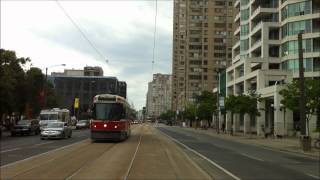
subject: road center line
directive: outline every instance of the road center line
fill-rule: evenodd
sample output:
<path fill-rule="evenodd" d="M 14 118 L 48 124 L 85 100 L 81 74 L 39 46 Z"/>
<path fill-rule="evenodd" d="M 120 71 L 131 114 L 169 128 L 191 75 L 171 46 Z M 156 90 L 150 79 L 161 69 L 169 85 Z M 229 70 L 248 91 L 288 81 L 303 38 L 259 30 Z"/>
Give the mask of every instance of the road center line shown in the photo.
<path fill-rule="evenodd" d="M 0 153 L 11 152 L 11 151 L 20 150 L 22 148 L 15 148 L 11 149 L 0 151 Z"/>
<path fill-rule="evenodd" d="M 168 135 L 160 130 L 159 131 L 170 139 L 179 144 L 190 151 L 194 153 L 202 158 L 206 160 L 213 165 L 236 180 L 240 180 L 242 179 L 238 177 L 233 174 L 219 165 L 208 158 L 195 150 L 182 143 L 176 139 Z"/>
<path fill-rule="evenodd" d="M 260 161 L 265 161 L 261 159 L 250 155 L 243 153 L 239 153 L 242 155 L 252 159 Z"/>

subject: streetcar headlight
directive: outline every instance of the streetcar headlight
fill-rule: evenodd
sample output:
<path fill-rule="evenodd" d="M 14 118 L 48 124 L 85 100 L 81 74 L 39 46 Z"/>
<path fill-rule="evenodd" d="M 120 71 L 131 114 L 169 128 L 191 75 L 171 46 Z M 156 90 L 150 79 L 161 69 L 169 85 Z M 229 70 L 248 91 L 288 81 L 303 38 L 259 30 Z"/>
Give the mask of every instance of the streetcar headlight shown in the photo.
<path fill-rule="evenodd" d="M 96 125 L 94 125 L 94 128 L 96 128 Z"/>
<path fill-rule="evenodd" d="M 107 124 L 104 124 L 104 127 L 107 127 Z"/>
<path fill-rule="evenodd" d="M 115 125 L 114 128 L 117 128 L 117 125 Z"/>

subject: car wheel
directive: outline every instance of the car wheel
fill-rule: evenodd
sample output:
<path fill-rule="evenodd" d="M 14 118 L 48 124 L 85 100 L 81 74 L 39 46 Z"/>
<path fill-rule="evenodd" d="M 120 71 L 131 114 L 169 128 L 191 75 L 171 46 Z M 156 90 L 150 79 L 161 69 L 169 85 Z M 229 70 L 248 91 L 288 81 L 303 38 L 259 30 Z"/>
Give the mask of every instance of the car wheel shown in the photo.
<path fill-rule="evenodd" d="M 44 140 L 44 138 L 42 137 L 39 139 Z"/>

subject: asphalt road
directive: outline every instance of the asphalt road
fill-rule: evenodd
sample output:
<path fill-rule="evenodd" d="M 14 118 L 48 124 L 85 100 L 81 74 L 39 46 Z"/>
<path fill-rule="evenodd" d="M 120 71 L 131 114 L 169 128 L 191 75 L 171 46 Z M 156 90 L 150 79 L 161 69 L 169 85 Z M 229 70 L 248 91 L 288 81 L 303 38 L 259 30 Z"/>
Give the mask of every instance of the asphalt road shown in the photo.
<path fill-rule="evenodd" d="M 314 159 L 278 151 L 269 150 L 264 148 L 223 139 L 218 138 L 177 127 L 160 126 L 158 129 L 189 148 L 194 150 L 218 165 L 237 178 L 242 179 L 297 179 L 301 180 L 314 179 L 320 179 L 320 160 Z"/>
<path fill-rule="evenodd" d="M 41 140 L 39 135 L 33 136 L 13 136 L 15 137 L 8 136 L 3 136 L 0 141 L 0 166 L 1 166 L 21 160 L 43 153 L 56 149 L 78 142 L 88 138 L 89 136 L 89 130 L 73 130 L 72 137 L 68 139 L 46 140 Z"/>
<path fill-rule="evenodd" d="M 112 180 L 117 179 L 140 179 L 153 180 L 157 179 L 161 180 L 174 179 L 196 179 L 203 180 L 212 178 L 195 163 L 172 141 L 166 136 L 154 128 L 148 125 L 138 125 L 132 129 L 132 134 L 130 138 L 124 141 L 118 142 L 93 142 L 88 139 L 59 150 L 53 151 L 5 166 L 0 167 L 0 179 L 93 179 L 108 179 Z"/>

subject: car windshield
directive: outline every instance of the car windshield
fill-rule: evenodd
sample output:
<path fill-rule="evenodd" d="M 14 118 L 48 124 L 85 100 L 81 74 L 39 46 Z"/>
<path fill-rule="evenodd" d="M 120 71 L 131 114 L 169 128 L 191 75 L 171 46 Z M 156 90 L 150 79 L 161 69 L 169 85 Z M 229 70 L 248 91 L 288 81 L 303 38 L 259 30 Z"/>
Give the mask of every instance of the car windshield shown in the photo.
<path fill-rule="evenodd" d="M 40 120 L 58 120 L 58 114 L 40 114 Z"/>
<path fill-rule="evenodd" d="M 21 120 L 16 124 L 21 125 L 26 125 L 30 124 L 30 121 L 28 120 Z"/>
<path fill-rule="evenodd" d="M 101 120 L 115 120 L 117 121 L 125 117 L 125 111 L 122 104 L 114 103 L 98 103 L 94 105 L 94 108 L 93 113 L 94 119 Z"/>
<path fill-rule="evenodd" d="M 59 128 L 63 127 L 64 123 L 50 123 L 46 126 L 49 128 Z"/>

